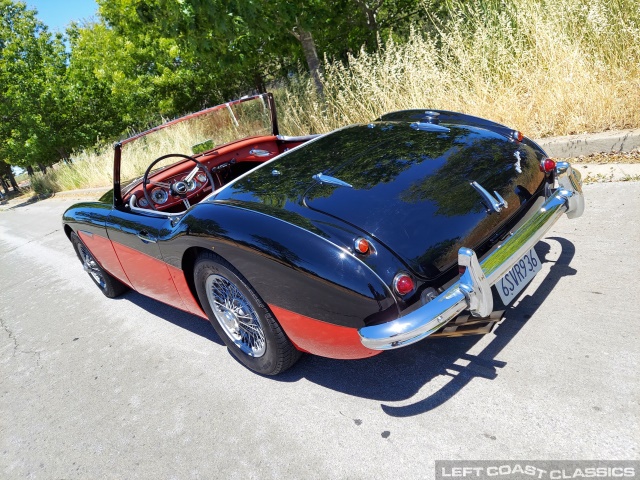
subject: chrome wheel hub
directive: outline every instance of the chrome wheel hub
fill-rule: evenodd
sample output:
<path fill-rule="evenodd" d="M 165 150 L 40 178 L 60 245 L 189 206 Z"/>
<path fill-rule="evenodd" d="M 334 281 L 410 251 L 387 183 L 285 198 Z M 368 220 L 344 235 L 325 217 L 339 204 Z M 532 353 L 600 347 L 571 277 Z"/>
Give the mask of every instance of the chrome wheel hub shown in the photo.
<path fill-rule="evenodd" d="M 227 310 L 225 311 L 221 311 L 221 317 L 227 328 L 235 333 L 239 332 L 239 324 L 236 315 L 231 311 Z"/>
<path fill-rule="evenodd" d="M 238 348 L 248 355 L 254 357 L 261 357 L 266 352 L 266 341 L 264 333 L 258 319 L 257 313 L 245 295 L 228 279 L 220 274 L 211 275 L 206 279 L 205 286 L 209 303 L 218 322 L 226 334 Z"/>

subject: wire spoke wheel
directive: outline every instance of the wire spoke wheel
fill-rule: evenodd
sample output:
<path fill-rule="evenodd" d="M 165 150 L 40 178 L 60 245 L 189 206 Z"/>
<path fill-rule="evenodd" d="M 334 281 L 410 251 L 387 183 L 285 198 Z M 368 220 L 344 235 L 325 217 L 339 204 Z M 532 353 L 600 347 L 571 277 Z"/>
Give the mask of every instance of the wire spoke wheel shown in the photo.
<path fill-rule="evenodd" d="M 194 284 L 200 304 L 218 335 L 233 356 L 249 369 L 262 375 L 277 375 L 292 366 L 300 357 L 301 353 L 288 338 L 266 303 L 249 282 L 233 265 L 212 252 L 204 251 L 199 254 L 193 268 Z"/>
<path fill-rule="evenodd" d="M 216 318 L 226 335 L 247 355 L 257 358 L 263 356 L 266 350 L 266 341 L 264 332 L 260 324 L 257 313 L 246 296 L 227 278 L 218 274 L 213 274 L 206 279 L 205 286 L 207 297 Z"/>
<path fill-rule="evenodd" d="M 101 269 L 98 265 L 93 257 L 88 250 L 84 245 L 80 243 L 78 247 L 83 265 L 83 269 L 91 276 L 101 289 L 106 288 L 106 282 Z"/>
<path fill-rule="evenodd" d="M 77 233 L 70 231 L 69 238 L 74 247 L 77 255 L 83 266 L 83 268 L 89 275 L 92 280 L 99 288 L 104 295 L 109 298 L 114 298 L 120 295 L 126 291 L 127 287 L 117 279 L 109 274 L 97 261 L 86 245 L 80 239 Z"/>

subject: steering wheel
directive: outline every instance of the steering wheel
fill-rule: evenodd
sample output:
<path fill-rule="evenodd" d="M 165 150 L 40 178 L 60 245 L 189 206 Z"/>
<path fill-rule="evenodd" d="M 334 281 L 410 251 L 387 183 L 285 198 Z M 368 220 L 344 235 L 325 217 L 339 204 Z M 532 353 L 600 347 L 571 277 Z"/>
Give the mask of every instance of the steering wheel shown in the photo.
<path fill-rule="evenodd" d="M 183 154 L 173 153 L 161 156 L 152 162 L 148 167 L 143 176 L 142 187 L 144 195 L 152 209 L 157 210 L 155 204 L 152 200 L 146 187 L 149 184 L 168 189 L 171 193 L 180 197 L 188 210 L 191 206 L 187 196 L 189 189 L 189 185 L 193 180 L 199 169 L 205 172 L 209 182 L 213 190 L 214 186 L 213 178 L 207 167 L 193 157 Z M 192 171 L 182 180 L 172 183 L 152 181 L 149 180 L 149 175 L 154 166 L 161 161 L 172 157 L 182 158 L 194 162 L 196 165 Z"/>

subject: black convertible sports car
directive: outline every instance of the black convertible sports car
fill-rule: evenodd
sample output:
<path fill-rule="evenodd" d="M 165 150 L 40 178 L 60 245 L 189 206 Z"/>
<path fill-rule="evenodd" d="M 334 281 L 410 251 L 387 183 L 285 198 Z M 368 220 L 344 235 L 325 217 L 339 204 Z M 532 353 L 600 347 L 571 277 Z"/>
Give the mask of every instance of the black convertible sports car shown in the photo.
<path fill-rule="evenodd" d="M 454 336 L 490 332 L 507 306 L 541 268 L 534 246 L 564 212 L 570 218 L 581 216 L 584 206 L 580 177 L 568 163 L 551 161 L 539 146 L 515 130 L 487 120 L 448 111 L 407 110 L 386 114 L 369 124 L 351 125 L 324 135 L 289 137 L 279 135 L 272 95 L 262 94 L 221 105 L 175 120 L 115 144 L 113 189 L 96 202 L 76 204 L 64 213 L 64 229 L 90 277 L 109 298 L 129 288 L 209 320 L 232 353 L 249 368 L 261 374 L 274 375 L 292 366 L 303 352 L 339 359 L 364 358 L 432 336 Z"/>

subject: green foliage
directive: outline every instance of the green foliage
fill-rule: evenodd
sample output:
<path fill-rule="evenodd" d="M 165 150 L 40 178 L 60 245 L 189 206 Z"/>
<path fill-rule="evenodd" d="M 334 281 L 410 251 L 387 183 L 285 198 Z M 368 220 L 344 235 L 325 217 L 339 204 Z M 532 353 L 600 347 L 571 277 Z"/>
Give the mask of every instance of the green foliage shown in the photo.
<path fill-rule="evenodd" d="M 254 89 L 263 90 L 265 82 L 277 80 L 295 71 L 304 58 L 302 47 L 296 35 L 302 30 L 312 33 L 320 56 L 345 59 L 348 52 L 358 51 L 364 43 L 371 49 L 377 49 L 379 35 L 387 36 L 392 30 L 407 37 L 411 21 L 426 13 L 420 0 L 340 0 L 329 2 L 325 0 L 303 0 L 295 3 L 285 0 L 259 0 L 253 1 L 219 0 L 204 2 L 196 0 L 98 0 L 101 15 L 118 34 L 137 44 L 147 41 L 175 42 L 179 57 L 180 69 L 195 68 L 205 64 L 209 75 L 217 75 L 217 90 L 225 99 L 239 92 Z"/>
<path fill-rule="evenodd" d="M 62 159 L 82 159 L 81 151 L 119 139 L 130 129 L 139 130 L 159 121 L 226 101 L 252 91 L 276 90 L 282 130 L 290 134 L 326 131 L 348 123 L 368 121 L 387 110 L 428 106 L 460 110 L 516 125 L 535 135 L 557 134 L 637 125 L 640 52 L 640 11 L 637 0 L 543 0 L 333 0 L 98 0 L 99 14 L 96 23 L 73 25 L 63 35 L 52 35 L 23 1 L 0 0 L 0 160 L 18 166 L 48 166 Z M 303 48 L 303 37 L 315 47 L 321 62 L 322 95 L 306 76 L 309 48 Z"/>
<path fill-rule="evenodd" d="M 0 159 L 19 166 L 51 165 L 60 159 L 70 159 L 73 152 L 122 136 L 127 128 L 141 129 L 161 118 L 171 117 L 218 103 L 252 90 L 265 91 L 267 83 L 279 82 L 296 73 L 309 53 L 302 48 L 300 32 L 308 32 L 307 42 L 314 42 L 320 56 L 345 59 L 349 51 L 356 51 L 364 44 L 375 51 L 380 33 L 387 36 L 394 27 L 397 36 L 407 32 L 410 21 L 422 12 L 420 0 L 305 0 L 298 2 L 283 0 L 240 1 L 236 0 L 98 0 L 100 16 L 96 23 L 82 25 L 72 24 L 67 31 L 68 52 L 61 34 L 52 35 L 23 2 L 0 0 L 1 23 L 0 28 L 0 85 L 4 93 L 0 105 Z"/>
<path fill-rule="evenodd" d="M 61 35 L 52 36 L 41 22 L 37 20 L 33 11 L 27 10 L 24 3 L 0 0 L 0 89 L 3 93 L 0 99 L 0 160 L 19 166 L 49 164 L 65 156 L 64 136 L 59 134 L 61 126 L 65 125 L 65 118 L 59 107 L 65 95 L 57 80 L 64 72 L 67 58 Z"/>

